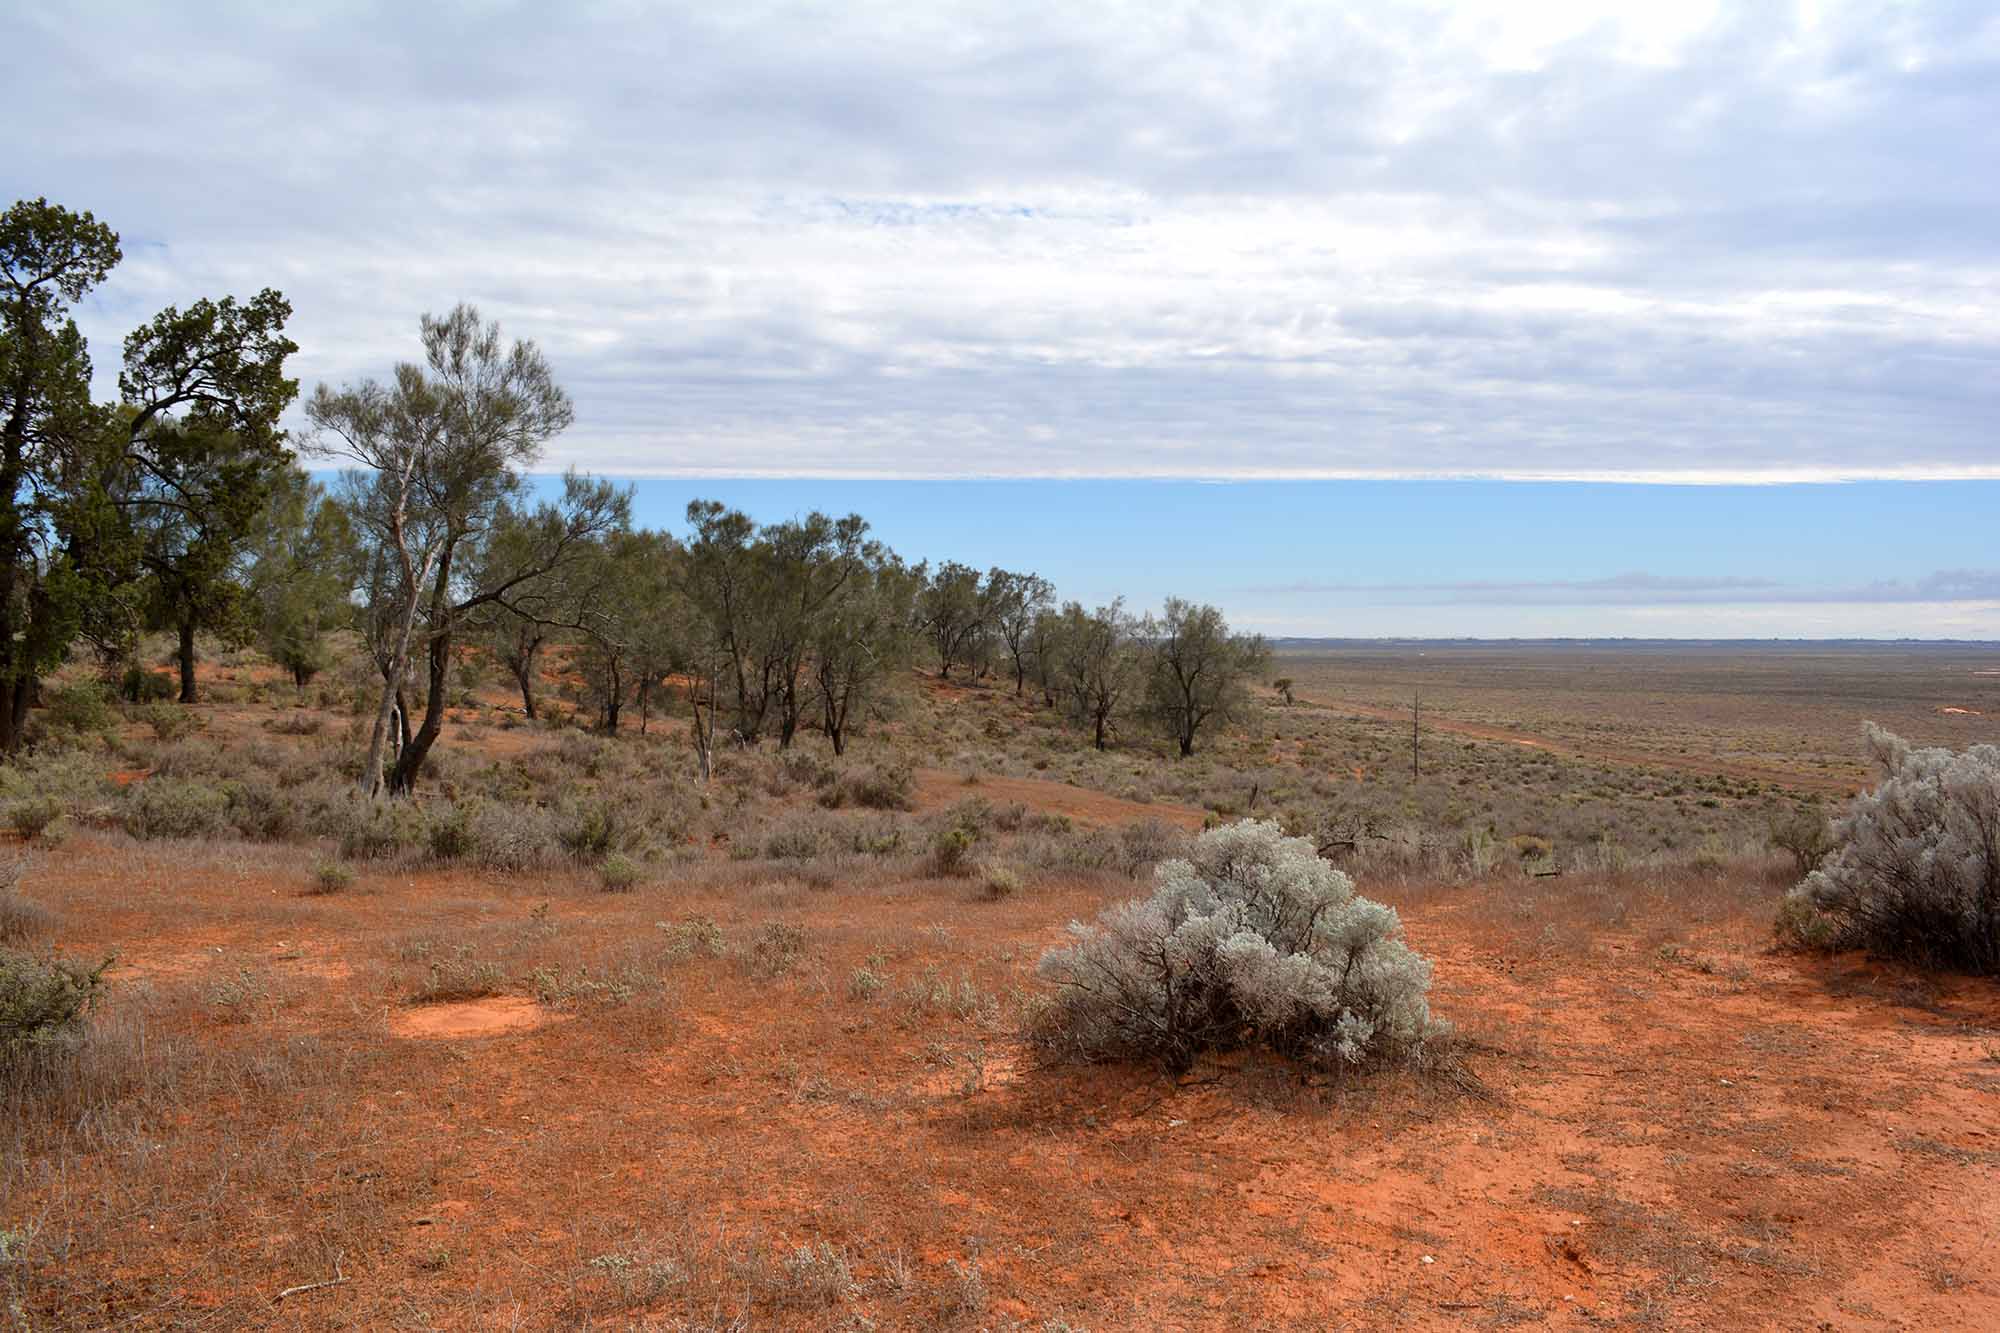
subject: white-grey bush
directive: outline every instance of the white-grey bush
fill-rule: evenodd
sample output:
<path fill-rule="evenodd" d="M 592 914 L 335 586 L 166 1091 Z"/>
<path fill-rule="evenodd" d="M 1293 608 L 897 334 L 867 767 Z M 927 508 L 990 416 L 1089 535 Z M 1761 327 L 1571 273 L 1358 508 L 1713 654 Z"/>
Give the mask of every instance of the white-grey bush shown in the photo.
<path fill-rule="evenodd" d="M 1878 788 L 1855 797 L 1833 827 L 1834 849 L 1824 863 L 1787 894 L 1778 920 L 1780 934 L 1798 944 L 1830 948 L 1864 948 L 1927 966 L 1953 967 L 1987 975 L 2000 974 L 2000 747 L 1980 744 L 1960 753 L 1941 748 L 1916 748 L 1870 723 L 1863 730 L 1868 751 L 1885 775 Z"/>
<path fill-rule="evenodd" d="M 1158 865 L 1153 895 L 1107 908 L 1094 924 L 1070 923 L 1071 944 L 1052 949 L 1040 960 L 1040 974 L 1058 986 L 1052 1002 L 1037 1019 L 1030 1037 L 1051 1054 L 1092 1059 L 1155 1058 L 1171 1073 L 1185 1072 L 1201 1051 L 1262 1043 L 1290 1056 L 1320 1063 L 1348 1063 L 1412 1053 L 1436 1030 L 1428 1010 L 1429 963 L 1406 945 L 1395 910 L 1356 894 L 1350 878 L 1318 856 L 1310 840 L 1285 837 L 1277 824 L 1246 820 L 1204 832 L 1185 857 Z"/>

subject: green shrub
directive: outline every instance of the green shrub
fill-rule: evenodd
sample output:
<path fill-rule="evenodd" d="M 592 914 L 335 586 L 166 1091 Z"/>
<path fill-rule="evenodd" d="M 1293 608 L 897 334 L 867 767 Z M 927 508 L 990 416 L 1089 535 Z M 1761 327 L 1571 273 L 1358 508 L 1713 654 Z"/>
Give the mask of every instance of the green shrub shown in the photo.
<path fill-rule="evenodd" d="M 53 795 L 19 799 L 8 804 L 7 811 L 8 822 L 25 842 L 38 839 L 66 813 L 63 803 Z"/>
<path fill-rule="evenodd" d="M 644 877 L 643 867 L 622 853 L 613 853 L 605 858 L 599 869 L 600 883 L 605 891 L 619 893 L 631 891 Z"/>
<path fill-rule="evenodd" d="M 226 828 L 231 798 L 227 790 L 195 781 L 156 777 L 129 788 L 124 821 L 127 832 L 142 839 L 207 837 Z"/>
<path fill-rule="evenodd" d="M 431 961 L 427 974 L 411 998 L 411 1003 L 440 1003 L 483 998 L 500 993 L 504 982 L 504 970 L 496 963 L 478 959 L 468 946 L 457 946 L 448 957 Z"/>
<path fill-rule="evenodd" d="M 243 838 L 255 841 L 283 841 L 297 835 L 302 824 L 297 807 L 291 794 L 275 782 L 232 782 L 223 784 L 228 801 L 227 820 Z"/>
<path fill-rule="evenodd" d="M 1824 811 L 1816 804 L 1801 803 L 1771 817 L 1768 833 L 1772 847 L 1790 854 L 1799 876 L 1803 877 L 1820 868 L 1835 847 L 1831 825 Z"/>
<path fill-rule="evenodd" d="M 943 828 L 934 835 L 931 846 L 931 868 L 938 876 L 955 877 L 968 873 L 977 839 L 974 833 L 962 827 Z"/>
<path fill-rule="evenodd" d="M 110 690 L 100 681 L 86 680 L 63 686 L 52 687 L 45 692 L 44 724 L 52 731 L 73 736 L 98 735 L 108 731 L 114 719 L 113 700 Z"/>
<path fill-rule="evenodd" d="M 85 1019 L 101 998 L 104 975 L 113 962 L 109 958 L 94 967 L 59 957 L 42 958 L 0 949 L 0 1060 L 35 1050 L 72 1045 L 80 1039 Z"/>
<path fill-rule="evenodd" d="M 339 856 L 344 860 L 382 860 L 395 858 L 427 842 L 423 813 L 406 801 L 373 801 L 351 798 L 337 814 Z"/>
<path fill-rule="evenodd" d="M 589 799 L 565 804 L 557 810 L 555 837 L 560 847 L 578 860 L 590 860 L 604 856 L 618 846 L 620 831 L 618 812 L 602 799 Z"/>
<path fill-rule="evenodd" d="M 880 810 L 909 810 L 914 808 L 915 775 L 912 769 L 906 764 L 873 764 L 844 777 L 841 782 L 849 800 L 866 808 Z"/>
<path fill-rule="evenodd" d="M 153 671 L 136 664 L 127 667 L 120 677 L 120 695 L 129 702 L 136 704 L 148 704 L 168 700 L 177 693 L 177 685 L 171 676 Z"/>
<path fill-rule="evenodd" d="M 314 862 L 308 892 L 315 895 L 328 895 L 343 891 L 353 884 L 355 876 L 351 868 L 337 861 L 323 860 Z"/>
<path fill-rule="evenodd" d="M 168 742 L 180 740 L 206 727 L 206 717 L 183 706 L 169 703 L 152 703 L 131 710 L 132 719 L 149 726 L 158 740 Z"/>
<path fill-rule="evenodd" d="M 1022 882 L 1019 873 L 1004 864 L 991 864 L 984 868 L 981 875 L 981 891 L 986 898 L 997 901 L 1010 897 L 1019 891 Z"/>

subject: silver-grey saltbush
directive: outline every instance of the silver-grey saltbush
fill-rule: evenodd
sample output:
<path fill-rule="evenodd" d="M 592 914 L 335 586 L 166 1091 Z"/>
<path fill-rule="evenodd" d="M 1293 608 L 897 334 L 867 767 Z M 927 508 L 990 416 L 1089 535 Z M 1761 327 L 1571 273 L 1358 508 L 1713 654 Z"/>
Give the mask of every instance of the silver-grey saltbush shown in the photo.
<path fill-rule="evenodd" d="M 1261 1043 L 1289 1056 L 1319 1063 L 1351 1063 L 1412 1053 L 1437 1030 L 1428 1010 L 1429 963 L 1407 947 L 1394 909 L 1357 895 L 1348 876 L 1321 858 L 1307 839 L 1285 837 L 1277 824 L 1247 820 L 1208 831 L 1196 839 L 1187 856 L 1158 865 L 1152 896 L 1112 906 L 1094 924 L 1070 923 L 1071 944 L 1049 950 L 1038 969 L 1058 990 L 1030 1034 L 1050 1054 L 1091 1059 L 1154 1058 L 1172 1073 L 1186 1072 L 1200 1052 Z"/>
<path fill-rule="evenodd" d="M 1871 723 L 1863 729 L 1868 751 L 1885 775 L 1877 789 L 1857 796 L 1833 826 L 1834 850 L 1828 859 L 1787 894 L 1779 915 L 1779 934 L 1795 943 L 1828 948 L 1864 948 L 1927 966 L 1950 967 L 1988 975 L 2000 974 L 2000 747 L 1980 744 L 1960 753 L 1941 748 L 1916 748 Z"/>

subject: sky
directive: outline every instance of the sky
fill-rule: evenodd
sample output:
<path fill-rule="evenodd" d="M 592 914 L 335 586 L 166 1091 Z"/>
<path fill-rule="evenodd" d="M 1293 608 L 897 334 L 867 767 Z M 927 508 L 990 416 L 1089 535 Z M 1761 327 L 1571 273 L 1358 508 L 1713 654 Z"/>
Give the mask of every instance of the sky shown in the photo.
<path fill-rule="evenodd" d="M 906 555 L 1043 569 L 1077 597 L 1200 595 L 1267 632 L 1370 635 L 2000 636 L 2000 28 L 1991 3 L 1108 3 L 100 4 L 0 7 L 16 130 L 0 163 L 0 191 L 90 210 L 121 233 L 126 261 L 77 312 L 108 396 L 123 335 L 164 305 L 275 285 L 292 300 L 301 383 L 350 383 L 415 355 L 417 315 L 467 300 L 546 351 L 578 412 L 541 464 L 642 480 L 642 512 L 663 524 L 697 491 L 778 519 L 813 507 L 864 512 Z"/>

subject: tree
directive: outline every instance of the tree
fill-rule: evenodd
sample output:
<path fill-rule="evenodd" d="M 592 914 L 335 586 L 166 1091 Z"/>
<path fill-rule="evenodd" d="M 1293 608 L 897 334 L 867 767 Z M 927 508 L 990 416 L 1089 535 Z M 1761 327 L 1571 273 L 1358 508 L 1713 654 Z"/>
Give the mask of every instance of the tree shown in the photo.
<path fill-rule="evenodd" d="M 232 431 L 209 431 L 192 422 L 156 430 L 149 465 L 137 472 L 132 493 L 123 500 L 140 534 L 140 562 L 149 575 L 157 620 L 177 632 L 180 703 L 197 702 L 195 643 L 198 630 L 218 631 L 237 647 L 256 636 L 240 575 L 254 526 L 265 509 L 275 481 L 289 457 L 271 441 L 251 441 Z"/>
<path fill-rule="evenodd" d="M 976 569 L 957 562 L 945 562 L 930 578 L 919 601 L 918 615 L 938 658 L 938 678 L 948 680 L 951 667 L 958 662 L 971 663 L 971 647 L 983 626 L 988 607 L 982 593 L 980 574 Z"/>
<path fill-rule="evenodd" d="M 713 709 L 723 678 L 734 686 L 738 737 L 753 738 L 760 727 L 768 696 L 761 683 L 753 693 L 750 670 L 753 628 L 758 621 L 760 586 L 754 548 L 755 524 L 744 514 L 716 502 L 696 499 L 688 504 L 686 514 L 691 533 L 686 546 L 689 594 L 705 624 L 709 649 L 701 655 L 701 670 L 709 685 L 705 696 L 709 705 L 707 740 L 698 739 L 705 781 L 714 728 Z M 701 731 L 701 714 L 697 706 L 697 732 Z"/>
<path fill-rule="evenodd" d="M 349 595 L 357 580 L 354 534 L 346 509 L 300 469 L 291 466 L 278 473 L 260 521 L 251 537 L 248 591 L 257 637 L 267 656 L 290 674 L 301 697 L 313 678 L 332 662 L 326 636 L 351 619 L 353 610 Z"/>
<path fill-rule="evenodd" d="M 865 709 L 882 682 L 904 666 L 914 654 L 913 609 L 923 582 L 922 572 L 910 568 L 892 554 L 879 553 L 848 584 L 817 627 L 813 647 L 813 683 L 820 706 L 823 729 L 836 755 L 844 754 L 848 729 L 858 709 Z"/>
<path fill-rule="evenodd" d="M 574 411 L 539 350 L 530 341 L 503 342 L 500 328 L 463 303 L 443 318 L 425 315 L 420 325 L 426 365 L 400 364 L 391 387 L 370 380 L 339 392 L 322 385 L 307 408 L 320 453 L 349 459 L 365 469 L 352 486 L 360 525 L 380 551 L 374 595 L 383 599 L 385 681 L 360 785 L 364 793 L 408 794 L 442 728 L 453 642 L 474 611 L 489 604 L 514 605 L 517 592 L 584 555 L 593 541 L 629 521 L 629 493 L 570 474 L 561 503 L 536 506 L 532 514 L 533 535 L 514 562 L 481 561 L 478 551 L 507 505 L 523 488 L 520 470 L 536 461 L 544 444 L 571 423 Z M 383 764 L 388 733 L 418 645 L 425 649 L 428 668 L 426 713 L 385 778 Z"/>
<path fill-rule="evenodd" d="M 1287 706 L 1292 706 L 1295 702 L 1294 694 L 1295 680 L 1290 677 L 1278 677 L 1271 682 L 1273 688 L 1278 691 Z"/>
<path fill-rule="evenodd" d="M 1064 605 L 1057 643 L 1059 678 L 1075 715 L 1092 729 L 1095 748 L 1105 750 L 1116 719 L 1144 678 L 1141 649 L 1150 627 L 1125 612 L 1121 598 L 1088 613 L 1076 601 Z"/>
<path fill-rule="evenodd" d="M 291 307 L 270 289 L 241 307 L 228 298 L 165 311 L 125 340 L 118 406 L 96 406 L 89 401 L 90 358 L 67 309 L 105 277 L 120 258 L 117 235 L 91 217 L 40 200 L 15 204 L 0 219 L 0 750 L 17 748 L 39 675 L 57 662 L 80 633 L 103 641 L 127 621 L 145 538 L 135 516 L 174 492 L 177 450 L 190 438 L 260 449 L 276 447 L 278 417 L 297 391 L 282 369 L 295 346 L 282 332 Z M 215 564 L 205 542 L 185 546 L 205 568 Z"/>
<path fill-rule="evenodd" d="M 769 526 L 760 533 L 758 547 L 765 591 L 759 602 L 766 612 L 760 638 L 764 646 L 765 677 L 778 710 L 779 748 L 789 748 L 814 692 L 809 657 L 821 630 L 855 580 L 882 556 L 879 544 L 866 541 L 867 522 L 855 513 L 837 520 L 815 511 L 804 518 Z"/>
<path fill-rule="evenodd" d="M 687 611 L 677 589 L 681 574 L 680 547 L 668 534 L 646 531 L 609 533 L 579 567 L 576 581 L 591 588 L 578 623 L 587 638 L 583 664 L 599 705 L 602 730 L 615 734 L 628 690 L 641 709 L 643 730 L 649 717 L 652 692 L 687 657 Z"/>
<path fill-rule="evenodd" d="M 1034 628 L 1039 617 L 1052 608 L 1054 588 L 1048 580 L 1031 573 L 1010 573 L 995 569 L 988 577 L 995 623 L 1000 639 L 1005 646 L 1014 672 L 1016 695 L 1023 693 L 1034 653 Z"/>
<path fill-rule="evenodd" d="M 1147 700 L 1153 713 L 1177 742 L 1181 757 L 1191 756 L 1197 734 L 1208 722 L 1226 723 L 1240 715 L 1249 702 L 1245 684 L 1268 668 L 1270 652 L 1261 636 L 1232 635 L 1219 609 L 1169 597 L 1150 644 Z"/>

